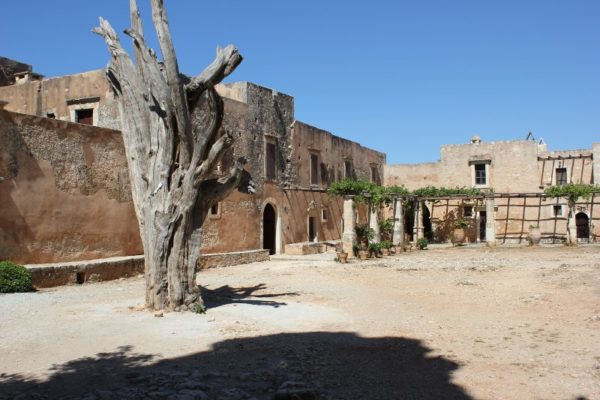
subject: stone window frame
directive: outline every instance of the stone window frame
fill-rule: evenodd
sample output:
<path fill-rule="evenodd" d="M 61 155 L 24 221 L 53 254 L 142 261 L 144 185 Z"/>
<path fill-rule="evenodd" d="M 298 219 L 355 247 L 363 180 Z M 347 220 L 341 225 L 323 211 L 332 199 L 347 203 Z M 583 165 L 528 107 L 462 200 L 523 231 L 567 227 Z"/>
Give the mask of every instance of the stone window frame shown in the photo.
<path fill-rule="evenodd" d="M 209 219 L 219 219 L 221 218 L 221 214 L 222 206 L 221 202 L 217 202 L 210 208 L 208 213 Z M 213 213 L 213 210 L 216 205 L 216 213 Z"/>
<path fill-rule="evenodd" d="M 472 218 L 476 215 L 474 206 L 470 204 L 468 204 L 463 206 L 463 217 L 468 218 Z M 471 210 L 470 211 L 469 215 L 467 215 L 467 209 Z"/>
<path fill-rule="evenodd" d="M 353 159 L 351 158 L 345 158 L 344 161 L 344 166 L 343 171 L 344 175 L 344 179 L 354 179 L 354 166 Z M 348 176 L 347 169 L 347 163 L 350 163 L 350 176 Z"/>
<path fill-rule="evenodd" d="M 87 98 L 81 98 L 67 99 L 66 101 L 67 107 L 69 111 L 69 117 L 71 122 L 77 123 L 77 111 L 84 109 L 93 109 L 92 126 L 98 126 L 99 120 L 100 97 L 89 97 Z"/>
<path fill-rule="evenodd" d="M 381 180 L 380 165 L 376 163 L 371 163 L 370 166 L 370 178 L 371 182 L 373 182 L 379 185 L 381 185 Z M 376 177 L 373 176 L 374 174 L 373 175 L 374 169 L 376 172 Z"/>
<path fill-rule="evenodd" d="M 321 218 L 322 222 L 327 222 L 328 220 L 328 210 L 325 208 L 324 207 L 321 211 Z"/>
<path fill-rule="evenodd" d="M 263 151 L 264 157 L 264 170 L 263 168 L 264 174 L 264 178 L 266 182 L 276 182 L 278 178 L 278 167 L 277 169 L 278 161 L 278 155 L 277 148 L 278 140 L 277 136 L 271 134 L 265 133 L 264 136 L 264 147 Z M 275 146 L 274 165 L 274 177 L 270 178 L 268 176 L 268 168 L 267 163 L 268 155 L 267 151 L 269 143 Z"/>
<path fill-rule="evenodd" d="M 321 185 L 320 178 L 320 161 L 321 157 L 320 155 L 320 151 L 313 149 L 309 149 L 309 185 L 312 187 Z M 313 157 L 316 157 L 316 171 L 313 171 Z M 316 178 L 316 182 L 313 182 L 313 174 Z"/>
<path fill-rule="evenodd" d="M 473 187 L 478 188 L 489 188 L 491 180 L 491 168 L 492 162 L 488 159 L 481 159 L 479 160 L 475 160 L 469 161 L 469 164 L 471 172 L 471 179 Z M 484 165 L 485 177 L 485 184 L 478 184 L 476 181 L 476 165 Z"/>
<path fill-rule="evenodd" d="M 569 175 L 570 177 L 569 171 L 570 173 L 569 168 L 568 166 L 563 164 L 564 163 L 560 163 L 559 166 L 555 167 L 553 173 L 553 183 L 558 186 L 563 185 L 569 184 Z M 564 170 L 565 178 L 565 183 L 559 183 L 558 178 L 558 173 L 557 173 L 559 169 L 563 169 Z"/>
<path fill-rule="evenodd" d="M 557 218 L 565 216 L 564 215 L 564 209 L 562 204 L 553 204 L 552 207 L 552 213 L 553 217 Z M 559 210 L 559 212 L 556 211 Z"/>

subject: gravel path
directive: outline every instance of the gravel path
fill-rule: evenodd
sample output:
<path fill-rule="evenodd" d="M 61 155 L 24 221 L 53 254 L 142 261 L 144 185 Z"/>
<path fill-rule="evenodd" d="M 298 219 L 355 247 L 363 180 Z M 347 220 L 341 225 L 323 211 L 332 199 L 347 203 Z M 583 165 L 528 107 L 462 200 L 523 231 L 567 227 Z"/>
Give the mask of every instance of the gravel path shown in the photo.
<path fill-rule="evenodd" d="M 202 271 L 198 277 L 209 309 L 207 314 L 165 313 L 161 319 L 141 309 L 144 282 L 141 278 L 57 288 L 26 294 L 0 295 L 0 399 L 18 398 L 127 399 L 441 399 L 600 399 L 600 247 L 592 245 L 583 247 L 503 248 L 492 250 L 481 247 L 440 248 L 344 265 L 332 261 L 334 254 L 300 257 L 276 256 L 269 262 Z"/>

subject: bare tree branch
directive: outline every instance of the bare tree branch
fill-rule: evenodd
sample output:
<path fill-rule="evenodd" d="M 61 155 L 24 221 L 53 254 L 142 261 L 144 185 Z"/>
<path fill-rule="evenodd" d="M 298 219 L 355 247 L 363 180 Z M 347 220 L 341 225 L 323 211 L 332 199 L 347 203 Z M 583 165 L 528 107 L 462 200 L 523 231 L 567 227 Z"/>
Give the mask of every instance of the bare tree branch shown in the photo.
<path fill-rule="evenodd" d="M 230 170 L 229 175 L 225 177 L 217 179 L 206 180 L 201 183 L 201 191 L 203 195 L 202 201 L 207 209 L 214 204 L 222 200 L 233 190 L 237 188 L 240 184 L 246 162 L 245 158 L 241 157 L 236 161 L 234 165 Z"/>
<path fill-rule="evenodd" d="M 233 140 L 233 135 L 229 132 L 227 132 L 222 136 L 212 145 L 210 150 L 205 160 L 201 164 L 195 171 L 195 182 L 197 183 L 201 180 L 205 178 L 208 173 L 214 169 L 217 162 L 226 150 L 232 146 Z"/>
<path fill-rule="evenodd" d="M 229 45 L 224 49 L 217 47 L 216 58 L 202 73 L 192 79 L 186 86 L 187 95 L 190 104 L 194 104 L 196 99 L 208 88 L 220 83 L 223 79 L 233 72 L 238 65 L 242 62 L 243 58 L 239 53 L 237 48 L 233 45 Z"/>
<path fill-rule="evenodd" d="M 152 0 L 152 8 L 153 20 L 159 41 L 163 58 L 168 86 L 171 92 L 171 98 L 174 105 L 174 112 L 176 125 L 174 130 L 180 139 L 179 148 L 180 165 L 186 169 L 190 162 L 192 151 L 192 146 L 191 129 L 185 91 L 182 85 L 176 56 L 168 24 L 168 20 L 163 0 Z"/>

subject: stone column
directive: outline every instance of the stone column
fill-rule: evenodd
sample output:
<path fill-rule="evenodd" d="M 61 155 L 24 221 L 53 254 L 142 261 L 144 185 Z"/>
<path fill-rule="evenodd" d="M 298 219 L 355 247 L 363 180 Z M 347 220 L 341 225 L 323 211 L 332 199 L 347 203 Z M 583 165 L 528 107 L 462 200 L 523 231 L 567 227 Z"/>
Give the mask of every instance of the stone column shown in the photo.
<path fill-rule="evenodd" d="M 377 206 L 376 208 L 373 204 L 370 204 L 370 211 L 369 226 L 374 232 L 374 238 L 370 241 L 374 243 L 379 243 L 380 241 L 380 230 L 378 220 Z"/>
<path fill-rule="evenodd" d="M 493 197 L 487 197 L 486 200 L 486 225 L 485 230 L 486 242 L 487 246 L 492 247 L 496 247 L 496 231 L 495 208 L 495 201 Z"/>
<path fill-rule="evenodd" d="M 394 210 L 394 216 L 395 214 L 393 229 L 393 245 L 402 245 L 404 242 L 404 233 L 405 229 L 404 227 L 403 210 L 403 206 L 402 199 L 395 199 Z"/>
<path fill-rule="evenodd" d="M 576 204 L 569 201 L 568 204 L 569 210 L 567 224 L 567 245 L 577 245 L 577 240 L 576 217 Z"/>
<path fill-rule="evenodd" d="M 415 201 L 415 218 L 413 232 L 413 239 L 416 245 L 417 240 L 422 238 L 424 237 L 422 215 L 422 203 L 421 201 L 417 201 L 416 203 Z"/>
<path fill-rule="evenodd" d="M 348 253 L 348 258 L 354 257 L 353 246 L 356 241 L 356 235 L 355 228 L 356 222 L 354 210 L 352 197 L 345 197 L 343 203 L 343 211 L 344 231 L 342 237 L 342 247 L 344 252 Z"/>

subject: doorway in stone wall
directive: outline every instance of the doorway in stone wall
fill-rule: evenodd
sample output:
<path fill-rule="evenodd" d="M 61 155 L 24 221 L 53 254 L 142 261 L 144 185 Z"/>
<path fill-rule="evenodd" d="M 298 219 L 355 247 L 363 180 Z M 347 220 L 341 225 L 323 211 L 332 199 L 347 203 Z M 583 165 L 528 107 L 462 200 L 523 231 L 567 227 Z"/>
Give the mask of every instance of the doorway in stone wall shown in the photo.
<path fill-rule="evenodd" d="M 486 229 L 487 215 L 486 211 L 480 211 L 479 214 L 478 228 L 479 234 L 479 239 L 482 243 L 486 241 Z"/>
<path fill-rule="evenodd" d="M 317 229 L 316 218 L 312 216 L 309 216 L 308 223 L 308 236 L 309 242 L 316 242 L 317 240 Z"/>
<path fill-rule="evenodd" d="M 585 241 L 589 240 L 590 233 L 589 224 L 589 217 L 584 212 L 580 212 L 575 215 L 576 223 L 576 227 L 577 237 L 578 241 Z"/>
<path fill-rule="evenodd" d="M 430 242 L 433 242 L 433 232 L 432 227 L 431 216 L 429 208 L 427 206 L 423 205 L 422 219 L 423 229 L 423 234 L 426 239 Z"/>
<path fill-rule="evenodd" d="M 264 209 L 263 214 L 263 248 L 269 250 L 269 254 L 272 255 L 276 254 L 276 225 L 277 221 L 276 212 L 274 208 L 271 204 L 267 204 Z"/>

